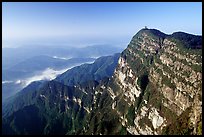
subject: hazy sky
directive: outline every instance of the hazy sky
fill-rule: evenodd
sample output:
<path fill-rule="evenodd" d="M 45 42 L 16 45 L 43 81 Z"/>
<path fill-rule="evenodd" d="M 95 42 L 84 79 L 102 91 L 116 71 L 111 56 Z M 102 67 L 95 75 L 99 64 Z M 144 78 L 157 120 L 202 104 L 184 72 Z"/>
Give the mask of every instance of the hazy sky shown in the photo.
<path fill-rule="evenodd" d="M 119 3 L 111 2 L 57 2 L 29 2 L 25 3 L 21 2 L 16 3 L 10 2 L 3 2 L 2 7 L 2 22 L 3 46 L 14 46 L 29 45 L 30 43 L 51 44 L 64 44 L 73 45 L 96 44 L 115 44 L 120 46 L 123 45 L 127 46 L 132 36 L 145 26 L 152 28 L 158 29 L 165 33 L 170 34 L 177 31 L 181 31 L 202 35 L 202 2 L 162 2 L 118 2 Z"/>

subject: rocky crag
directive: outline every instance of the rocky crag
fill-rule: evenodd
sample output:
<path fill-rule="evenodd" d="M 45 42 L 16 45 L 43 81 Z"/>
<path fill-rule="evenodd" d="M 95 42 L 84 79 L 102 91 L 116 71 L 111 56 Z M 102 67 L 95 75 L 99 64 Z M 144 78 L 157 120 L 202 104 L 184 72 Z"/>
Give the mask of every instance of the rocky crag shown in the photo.
<path fill-rule="evenodd" d="M 28 129 L 17 132 L 21 127 L 25 127 L 25 124 L 20 126 L 16 124 L 19 117 L 16 113 L 20 113 L 22 117 L 30 112 L 27 110 L 29 106 L 39 109 L 36 114 L 42 129 L 36 129 L 37 134 L 95 134 L 99 135 L 104 134 L 122 134 L 143 135 L 178 134 L 202 134 L 202 37 L 180 32 L 173 33 L 171 36 L 154 29 L 143 29 L 134 35 L 127 48 L 121 54 L 112 77 L 106 78 L 99 82 L 94 81 L 71 87 L 67 86 L 55 81 L 49 83 L 36 90 L 28 97 L 32 98 L 32 102 L 19 105 L 16 110 L 8 114 L 11 116 L 5 116 L 3 120 L 5 124 L 3 125 L 5 133 L 20 134 L 34 134 Z M 60 131 L 55 128 L 60 126 Z"/>

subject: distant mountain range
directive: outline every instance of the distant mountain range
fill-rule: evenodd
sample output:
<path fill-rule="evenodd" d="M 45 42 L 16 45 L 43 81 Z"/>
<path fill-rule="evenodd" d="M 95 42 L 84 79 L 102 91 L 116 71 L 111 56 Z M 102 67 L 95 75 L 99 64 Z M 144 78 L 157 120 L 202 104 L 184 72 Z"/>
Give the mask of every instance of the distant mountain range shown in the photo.
<path fill-rule="evenodd" d="M 32 81 L 41 77 L 44 78 L 42 77 L 46 77 L 42 75 L 47 75 L 48 79 L 51 72 L 52 73 L 57 73 L 57 71 L 63 73 L 63 69 L 65 71 L 70 68 L 84 63 L 90 63 L 94 61 L 96 59 L 92 58 L 74 58 L 66 60 L 58 59 L 46 56 L 36 56 L 38 57 L 33 57 L 26 60 L 15 65 L 8 69 L 2 70 L 2 90 L 3 92 L 2 93 L 3 101 L 8 97 L 13 95 L 23 88 L 23 87 L 27 85 L 27 82 Z M 3 84 L 4 81 L 8 81 L 4 83 Z"/>
<path fill-rule="evenodd" d="M 46 69 L 47 68 L 51 68 L 55 70 L 59 70 L 72 67 L 72 66 L 87 62 L 94 62 L 95 58 L 71 58 L 66 60 L 64 59 L 60 59 L 47 56 L 43 55 L 39 56 L 37 56 L 30 58 L 15 65 L 7 69 L 3 70 L 2 80 L 16 80 L 30 76 L 31 76 L 37 73 L 35 72 L 40 72 Z"/>
<path fill-rule="evenodd" d="M 7 69 L 13 66 L 30 58 L 32 58 L 38 56 L 46 55 L 47 56 L 52 57 L 71 58 L 97 58 L 101 56 L 112 55 L 112 54 L 122 52 L 123 49 L 122 48 L 110 45 L 98 45 L 88 46 L 81 48 L 77 48 L 66 46 L 59 46 L 61 45 L 53 46 L 32 46 L 26 45 L 28 46 L 25 46 L 17 48 L 3 48 L 2 51 L 2 65 L 3 69 Z"/>
<path fill-rule="evenodd" d="M 110 55 L 116 53 L 117 51 L 121 51 L 121 49 L 113 46 L 103 47 L 104 46 L 95 45 L 93 46 L 89 46 L 81 48 L 76 48 L 63 46 L 59 48 L 59 46 L 30 46 L 20 47 L 15 49 L 9 48 L 3 48 L 2 63 L 2 96 L 3 102 L 7 98 L 13 95 L 19 91 L 28 84 L 36 79 L 37 80 L 49 79 L 49 77 L 53 77 L 66 71 L 66 70 L 84 63 L 92 63 L 97 58 L 104 55 Z"/>

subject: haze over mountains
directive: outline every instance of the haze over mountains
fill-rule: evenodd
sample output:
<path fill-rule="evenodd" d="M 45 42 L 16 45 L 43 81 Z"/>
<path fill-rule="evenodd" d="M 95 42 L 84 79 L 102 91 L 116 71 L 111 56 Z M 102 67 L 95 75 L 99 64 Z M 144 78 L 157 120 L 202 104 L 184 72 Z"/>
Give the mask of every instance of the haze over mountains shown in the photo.
<path fill-rule="evenodd" d="M 81 65 L 68 70 L 51 81 L 37 81 L 30 84 L 14 96 L 11 97 L 3 103 L 3 134 L 44 134 L 89 135 L 125 135 L 129 134 L 136 135 L 156 135 L 160 134 L 193 135 L 202 134 L 202 36 L 198 36 L 182 32 L 178 32 L 168 35 L 158 30 L 144 28 L 135 34 L 125 50 L 118 54 L 97 58 L 94 63 Z"/>
<path fill-rule="evenodd" d="M 54 79 L 57 75 L 61 74 L 72 67 L 80 65 L 84 63 L 93 63 L 98 57 L 107 55 L 111 55 L 118 52 L 122 52 L 122 48 L 109 45 L 110 46 L 104 45 L 104 47 L 100 45 L 94 45 L 92 46 L 83 47 L 79 48 L 75 48 L 67 46 L 63 46 L 59 48 L 59 46 L 34 46 L 14 48 L 3 48 L 2 63 L 2 80 L 3 90 L 2 94 L 3 98 L 3 102 L 7 97 L 9 97 L 13 95 L 29 84 L 34 81 L 41 80 L 49 80 Z"/>
<path fill-rule="evenodd" d="M 96 58 L 103 55 L 103 56 L 108 55 L 115 53 L 121 52 L 125 47 L 123 48 L 116 46 L 109 45 L 105 44 L 107 45 L 96 45 L 80 47 L 76 48 L 68 45 L 59 45 L 45 46 L 41 45 L 35 46 L 36 45 L 17 47 L 19 48 L 2 48 L 2 57 L 3 69 L 7 69 L 21 62 L 33 57 L 37 56 L 41 56 L 41 55 L 45 56 L 50 57 L 61 59 L 80 58 Z"/>

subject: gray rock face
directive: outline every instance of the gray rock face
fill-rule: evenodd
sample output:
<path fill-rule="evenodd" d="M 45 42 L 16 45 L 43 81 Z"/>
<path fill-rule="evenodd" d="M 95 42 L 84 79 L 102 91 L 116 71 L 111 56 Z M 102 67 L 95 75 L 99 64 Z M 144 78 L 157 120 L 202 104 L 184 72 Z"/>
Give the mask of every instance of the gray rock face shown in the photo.
<path fill-rule="evenodd" d="M 202 64 L 200 58 L 202 58 L 201 49 L 194 50 L 193 52 L 184 48 L 181 43 L 174 39 L 170 35 L 162 38 L 158 35 L 152 33 L 152 30 L 140 30 L 132 39 L 126 50 L 121 55 L 118 62 L 118 66 L 115 71 L 111 81 L 115 84 L 105 86 L 108 92 L 109 92 L 112 98 L 112 102 L 117 98 L 117 107 L 112 103 L 112 107 L 118 116 L 121 125 L 125 127 L 128 133 L 136 135 L 139 134 L 147 135 L 145 134 L 169 134 L 172 132 L 166 132 L 165 128 L 174 123 L 178 119 L 183 117 L 183 113 L 186 113 L 187 109 L 192 108 L 187 118 L 189 119 L 189 129 L 194 130 L 188 134 L 197 134 L 198 127 L 197 122 L 202 120 L 202 103 L 201 99 L 202 95 L 202 70 L 201 72 Z M 130 107 L 133 107 L 135 111 L 132 120 L 127 119 Z M 126 107 L 122 110 L 118 108 L 122 103 Z M 180 133 L 174 132 L 175 135 Z"/>

